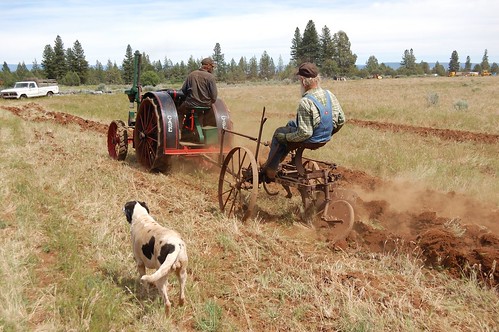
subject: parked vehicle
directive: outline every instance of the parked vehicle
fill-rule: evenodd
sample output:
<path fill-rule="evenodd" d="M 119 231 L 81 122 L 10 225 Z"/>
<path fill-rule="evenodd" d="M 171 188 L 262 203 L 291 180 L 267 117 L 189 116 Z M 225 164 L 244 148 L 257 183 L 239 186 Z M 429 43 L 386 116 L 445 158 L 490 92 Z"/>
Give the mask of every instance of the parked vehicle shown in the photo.
<path fill-rule="evenodd" d="M 18 99 L 38 97 L 47 96 L 49 97 L 55 94 L 59 94 L 59 88 L 55 80 L 30 80 L 24 81 L 16 82 L 13 88 L 7 89 L 0 91 L 2 98 L 7 99 Z"/>

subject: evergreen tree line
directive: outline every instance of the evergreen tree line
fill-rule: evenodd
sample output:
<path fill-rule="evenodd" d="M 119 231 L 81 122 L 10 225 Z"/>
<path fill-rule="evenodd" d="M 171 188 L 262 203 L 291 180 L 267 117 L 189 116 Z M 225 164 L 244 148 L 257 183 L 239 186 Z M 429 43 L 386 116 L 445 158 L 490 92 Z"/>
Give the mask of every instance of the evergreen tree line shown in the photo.
<path fill-rule="evenodd" d="M 255 55 L 249 59 L 242 57 L 237 61 L 233 58 L 227 62 L 218 42 L 214 47 L 212 57 L 217 63 L 216 75 L 218 81 L 231 83 L 248 81 L 293 79 L 297 65 L 305 61 L 317 63 L 323 77 L 361 77 L 434 74 L 445 76 L 450 72 L 467 71 L 479 72 L 486 70 L 492 73 L 498 73 L 498 67 L 496 63 L 489 65 L 486 49 L 481 63 L 471 68 L 471 58 L 467 56 L 464 68 L 460 66 L 457 50 L 452 52 L 448 69 L 436 62 L 432 69 L 427 62 L 417 63 L 413 50 L 405 50 L 398 69 L 394 69 L 378 61 L 374 55 L 370 56 L 363 68 L 359 70 L 356 65 L 357 55 L 351 52 L 351 44 L 347 34 L 341 30 L 333 34 L 328 27 L 324 26 L 319 35 L 313 21 L 309 20 L 302 34 L 297 26 L 295 30 L 290 49 L 290 62 L 285 65 L 280 55 L 277 64 L 265 50 L 258 60 Z M 65 49 L 62 39 L 58 34 L 53 45 L 46 45 L 43 51 L 42 61 L 40 65 L 35 60 L 30 71 L 24 63 L 19 63 L 15 72 L 11 72 L 6 62 L 3 63 L 0 79 L 4 86 L 10 86 L 16 81 L 33 77 L 42 78 L 55 78 L 61 84 L 70 86 L 108 84 L 131 84 L 133 79 L 134 54 L 131 46 L 128 44 L 120 67 L 109 59 L 105 67 L 99 60 L 91 67 L 87 61 L 81 44 L 77 39 L 71 48 Z M 199 68 L 201 59 L 196 59 L 191 55 L 187 62 L 174 63 L 166 57 L 162 60 L 151 61 L 145 51 L 142 55 L 141 72 L 141 84 L 155 86 L 161 83 L 178 83 L 183 81 L 189 72 Z"/>

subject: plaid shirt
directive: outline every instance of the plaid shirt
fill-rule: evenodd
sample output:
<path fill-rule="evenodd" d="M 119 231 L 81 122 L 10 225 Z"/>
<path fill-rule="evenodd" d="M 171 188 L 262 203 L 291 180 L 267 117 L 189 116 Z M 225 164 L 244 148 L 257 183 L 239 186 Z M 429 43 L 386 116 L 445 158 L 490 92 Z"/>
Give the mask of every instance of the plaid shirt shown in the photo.
<path fill-rule="evenodd" d="M 321 104 L 326 105 L 327 102 L 326 97 L 326 93 L 329 93 L 331 100 L 333 115 L 333 119 L 336 123 L 338 120 L 338 115 L 342 116 L 343 112 L 338 100 L 330 91 L 319 88 L 307 90 L 301 99 L 298 107 L 296 120 L 298 124 L 298 127 L 296 131 L 286 134 L 286 140 L 290 142 L 301 142 L 306 140 L 311 137 L 312 137 L 314 129 L 318 126 L 321 120 L 319 111 L 313 102 L 313 101 L 305 97 L 308 93 L 316 98 Z"/>

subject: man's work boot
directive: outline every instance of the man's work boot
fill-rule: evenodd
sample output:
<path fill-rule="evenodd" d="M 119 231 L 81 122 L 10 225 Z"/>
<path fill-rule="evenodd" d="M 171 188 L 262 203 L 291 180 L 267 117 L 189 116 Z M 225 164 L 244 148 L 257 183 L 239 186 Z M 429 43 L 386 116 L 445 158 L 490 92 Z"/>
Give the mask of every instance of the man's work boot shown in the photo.
<path fill-rule="evenodd" d="M 276 170 L 269 168 L 265 168 L 264 172 L 265 182 L 268 183 L 275 181 L 275 177 L 276 177 L 277 170 Z"/>

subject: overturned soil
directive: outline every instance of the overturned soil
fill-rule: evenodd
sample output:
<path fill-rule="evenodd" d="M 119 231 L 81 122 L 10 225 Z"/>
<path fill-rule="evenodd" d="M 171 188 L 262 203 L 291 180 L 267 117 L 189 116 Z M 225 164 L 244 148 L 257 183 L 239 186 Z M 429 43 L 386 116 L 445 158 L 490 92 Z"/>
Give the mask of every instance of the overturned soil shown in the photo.
<path fill-rule="evenodd" d="M 495 266 L 499 260 L 499 211 L 496 206 L 477 201 L 469 197 L 452 192 L 443 193 L 417 187 L 413 184 L 389 182 L 359 171 L 339 167 L 338 172 L 342 177 L 337 181 L 338 191 L 343 191 L 343 197 L 351 203 L 355 211 L 355 223 L 352 231 L 345 240 L 335 241 L 326 234 L 319 234 L 320 238 L 327 242 L 332 250 L 357 250 L 366 252 L 382 252 L 405 251 L 415 255 L 423 260 L 428 268 L 447 272 L 457 277 L 474 274 L 486 285 L 497 288 L 499 284 L 499 268 Z M 46 110 L 35 102 L 16 107 L 0 106 L 4 109 L 28 121 L 49 121 L 64 125 L 76 125 L 83 131 L 93 131 L 106 135 L 108 125 L 69 114 Z M 413 127 L 406 125 L 388 124 L 362 120 L 349 120 L 350 125 L 365 126 L 378 130 L 387 130 L 399 132 L 409 132 L 424 136 L 435 136 L 446 140 L 463 141 L 467 140 L 487 144 L 498 144 L 499 135 L 487 134 L 432 128 Z"/>

